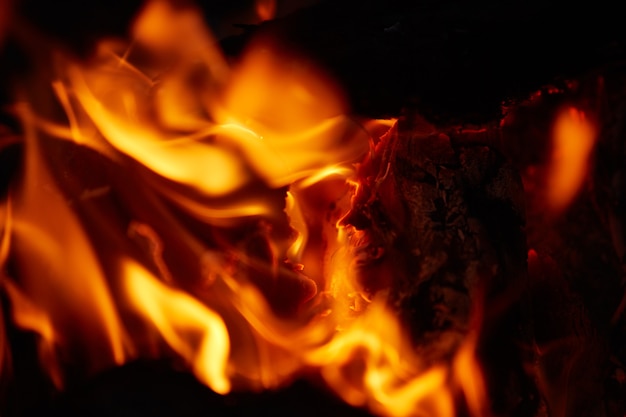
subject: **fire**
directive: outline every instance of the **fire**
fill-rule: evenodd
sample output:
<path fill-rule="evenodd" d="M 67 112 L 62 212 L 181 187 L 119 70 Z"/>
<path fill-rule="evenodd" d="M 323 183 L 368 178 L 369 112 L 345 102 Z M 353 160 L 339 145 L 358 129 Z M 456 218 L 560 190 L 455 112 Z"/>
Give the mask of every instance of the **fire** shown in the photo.
<path fill-rule="evenodd" d="M 88 237 L 68 205 L 41 157 L 34 131 L 28 130 L 25 138 L 27 146 L 24 185 L 14 192 L 9 202 L 11 217 L 7 225 L 11 234 L 10 250 L 19 276 L 18 286 L 9 291 L 14 310 L 14 320 L 23 327 L 39 331 L 44 343 L 66 343 L 69 350 L 78 349 L 89 357 L 88 363 L 95 371 L 111 364 L 121 364 L 126 360 L 125 333 L 109 290 L 104 273 L 93 251 Z M 28 127 L 28 113 L 24 110 L 25 123 Z M 81 334 L 90 334 L 89 338 L 82 338 Z"/>
<path fill-rule="evenodd" d="M 595 130 L 585 113 L 572 107 L 559 114 L 554 125 L 553 140 L 553 151 L 548 184 L 548 203 L 553 211 L 560 212 L 570 204 L 580 189 L 587 174 L 589 157 L 595 143 Z"/>
<path fill-rule="evenodd" d="M 186 293 L 174 290 L 161 283 L 147 271 L 132 262 L 126 262 L 124 269 L 128 295 L 133 298 L 132 303 L 159 331 L 162 336 L 175 351 L 192 364 L 198 378 L 218 393 L 227 393 L 230 389 L 230 383 L 225 372 L 229 350 L 229 343 L 228 332 L 224 323 L 219 315 L 209 309 L 196 299 Z M 196 339 L 193 333 L 200 333 L 198 347 L 192 346 L 192 342 Z"/>
<path fill-rule="evenodd" d="M 257 14 L 261 20 L 269 20 L 273 18 L 276 12 L 276 0 L 256 0 L 255 2 L 256 10 Z"/>
<path fill-rule="evenodd" d="M 17 326 L 40 335 L 40 360 L 59 389 L 67 378 L 66 368 L 79 362 L 86 376 L 140 358 L 173 357 L 185 364 L 205 384 L 221 395 L 235 389 L 264 389 L 286 385 L 304 370 L 313 369 L 350 405 L 367 407 L 376 414 L 401 417 L 417 415 L 453 416 L 459 389 L 465 395 L 472 414 L 483 414 L 485 395 L 471 337 L 451 364 L 426 365 L 403 334 L 402 325 L 381 297 L 367 299 L 353 278 L 346 225 L 340 221 L 350 209 L 352 193 L 359 185 L 355 167 L 369 152 L 373 141 L 394 127 L 394 121 L 360 121 L 350 117 L 346 102 L 328 76 L 300 55 L 286 53 L 271 40 L 258 39 L 238 61 L 228 65 L 198 13 L 191 8 L 174 8 L 169 2 L 149 1 L 133 27 L 135 41 L 130 47 L 118 41 L 103 41 L 91 61 L 83 62 L 59 53 L 58 69 L 51 84 L 67 124 L 35 100 L 16 106 L 25 128 L 25 174 L 13 184 L 8 199 L 3 202 L 0 256 L 2 287 L 12 302 L 11 318 Z M 257 1 L 260 18 L 272 18 L 274 1 Z M 137 48 L 154 59 L 134 59 Z"/>
<path fill-rule="evenodd" d="M 311 361 L 321 367 L 322 374 L 330 386 L 334 388 L 345 401 L 356 406 L 367 406 L 375 412 L 392 416 L 432 415 L 446 417 L 453 415 L 453 404 L 451 395 L 447 388 L 447 370 L 443 367 L 434 367 L 426 370 L 403 337 L 402 330 L 391 313 L 384 308 L 382 303 L 375 302 L 345 331 L 339 334 L 329 343 L 311 353 L 310 357 Z"/>
<path fill-rule="evenodd" d="M 60 389 L 63 385 L 63 377 L 62 372 L 56 358 L 56 351 L 58 347 L 59 337 L 47 313 L 39 308 L 23 294 L 19 288 L 10 281 L 5 281 L 4 285 L 8 295 L 14 305 L 13 319 L 17 325 L 26 330 L 34 332 L 40 336 L 38 351 L 40 361 L 46 368 L 54 385 Z"/>

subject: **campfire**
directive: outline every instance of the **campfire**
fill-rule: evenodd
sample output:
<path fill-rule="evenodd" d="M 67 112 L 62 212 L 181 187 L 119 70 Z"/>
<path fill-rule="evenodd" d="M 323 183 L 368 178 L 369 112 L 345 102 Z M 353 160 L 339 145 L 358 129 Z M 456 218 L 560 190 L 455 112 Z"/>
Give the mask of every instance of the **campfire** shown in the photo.
<path fill-rule="evenodd" d="M 1 195 L 0 206 L 0 402 L 3 415 L 189 415 L 193 414 L 368 415 L 396 417 L 625 415 L 623 326 L 625 246 L 623 220 L 624 171 L 622 39 L 601 31 L 590 50 L 603 50 L 587 67 L 557 60 L 516 83 L 495 82 L 478 106 L 466 106 L 461 98 L 479 93 L 476 86 L 428 84 L 458 64 L 475 62 L 443 49 L 451 58 L 440 74 L 415 65 L 406 55 L 431 48 L 427 20 L 442 14 L 460 26 L 455 5 L 410 7 L 393 3 L 376 22 L 376 1 L 363 5 L 369 23 L 346 32 L 341 16 L 354 8 L 323 3 L 292 11 L 280 2 L 258 0 L 232 19 L 251 20 L 255 25 L 218 26 L 199 5 L 151 0 L 133 9 L 125 33 L 92 33 L 78 45 L 50 36 L 47 27 L 13 2 L 0 3 L 0 40 L 7 56 L 24 60 L 27 71 L 7 72 L 7 97 L 0 122 Z M 399 77 L 375 77 L 350 58 L 359 49 L 371 53 L 371 71 Z M 419 57 L 436 69 L 443 51 Z M 501 9 L 484 6 L 500 23 Z M 319 18 L 329 29 L 315 35 Z M 450 94 L 449 110 L 437 94 Z"/>

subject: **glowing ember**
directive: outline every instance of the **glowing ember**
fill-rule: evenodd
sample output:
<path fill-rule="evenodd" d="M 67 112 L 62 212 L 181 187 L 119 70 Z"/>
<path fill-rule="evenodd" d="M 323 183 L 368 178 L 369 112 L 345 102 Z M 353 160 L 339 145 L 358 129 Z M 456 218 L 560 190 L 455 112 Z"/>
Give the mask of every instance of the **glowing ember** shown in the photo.
<path fill-rule="evenodd" d="M 185 363 L 201 381 L 220 394 L 233 389 L 263 389 L 288 384 L 300 371 L 314 369 L 349 405 L 366 406 L 377 414 L 402 417 L 416 415 L 453 416 L 457 390 L 465 394 L 470 412 L 480 414 L 485 403 L 481 374 L 473 355 L 474 339 L 466 341 L 453 362 L 429 367 L 418 356 L 382 297 L 369 300 L 353 275 L 353 252 L 347 249 L 354 230 L 345 221 L 353 195 L 361 185 L 354 166 L 371 150 L 371 144 L 395 126 L 393 121 L 357 121 L 347 116 L 347 105 L 329 78 L 303 58 L 282 52 L 268 39 L 255 41 L 237 63 L 229 67 L 199 15 L 192 9 L 175 9 L 165 1 L 148 2 L 133 28 L 135 42 L 131 48 L 118 42 L 103 42 L 90 62 L 80 62 L 60 53 L 52 87 L 67 119 L 67 127 L 35 100 L 16 108 L 26 130 L 24 175 L 12 186 L 9 199 L 2 204 L 0 264 L 11 267 L 1 281 L 12 303 L 12 320 L 20 327 L 40 335 L 40 360 L 57 386 L 63 385 L 68 364 L 79 362 L 86 376 L 137 358 L 174 357 Z M 272 18 L 276 3 L 258 0 L 255 5 L 262 20 Z M 581 132 L 580 114 L 575 125 Z"/>
<path fill-rule="evenodd" d="M 261 20 L 269 20 L 273 18 L 276 12 L 276 0 L 256 0 L 255 5 L 256 3 L 256 10 L 257 14 Z"/>
<path fill-rule="evenodd" d="M 555 123 L 553 137 L 553 154 L 548 183 L 548 204 L 553 211 L 560 212 L 568 206 L 578 193 L 587 174 L 589 157 L 595 141 L 595 130 L 584 113 L 572 107 L 559 114 Z"/>

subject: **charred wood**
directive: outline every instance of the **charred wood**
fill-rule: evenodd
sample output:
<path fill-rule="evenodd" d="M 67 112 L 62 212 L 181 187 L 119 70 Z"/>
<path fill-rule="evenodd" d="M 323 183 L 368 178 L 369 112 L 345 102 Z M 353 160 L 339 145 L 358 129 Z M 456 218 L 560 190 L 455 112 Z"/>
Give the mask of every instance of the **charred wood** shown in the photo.
<path fill-rule="evenodd" d="M 531 415 L 537 406 L 537 394 L 532 382 L 522 368 L 527 359 L 518 346 L 528 344 L 532 341 L 527 293 L 524 190 L 518 173 L 497 148 L 476 141 L 472 133 L 467 137 L 452 128 L 449 132 L 438 131 L 421 118 L 410 114 L 399 121 L 397 134 L 386 138 L 377 145 L 375 154 L 360 167 L 361 186 L 346 222 L 354 226 L 360 238 L 357 253 L 375 254 L 369 258 L 358 255 L 359 282 L 371 297 L 380 292 L 389 292 L 388 301 L 405 323 L 421 356 L 431 364 L 450 360 L 470 331 L 477 329 L 473 317 L 480 316 L 482 337 L 479 350 L 486 367 L 488 384 L 492 387 L 493 410 L 500 415 Z M 497 127 L 491 126 L 491 133 L 497 132 Z"/>

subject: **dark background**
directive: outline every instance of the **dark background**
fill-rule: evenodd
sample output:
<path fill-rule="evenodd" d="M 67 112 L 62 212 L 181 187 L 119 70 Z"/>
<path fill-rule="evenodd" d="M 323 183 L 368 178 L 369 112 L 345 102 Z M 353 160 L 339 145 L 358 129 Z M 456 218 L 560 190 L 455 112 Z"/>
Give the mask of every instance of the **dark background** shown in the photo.
<path fill-rule="evenodd" d="M 435 1 L 365 0 L 317 1 L 279 0 L 277 20 L 260 25 L 260 30 L 275 32 L 291 46 L 310 55 L 332 72 L 347 90 L 357 113 L 372 115 L 394 115 L 407 106 L 416 108 L 436 121 L 481 122 L 499 117 L 501 102 L 525 96 L 533 90 L 557 79 L 574 76 L 592 68 L 623 60 L 626 54 L 626 33 L 619 4 L 607 1 L 566 2 L 562 1 Z M 8 20 L 19 31 L 33 27 L 83 56 L 89 55 L 95 41 L 103 36 L 125 36 L 130 22 L 142 5 L 142 1 L 78 1 L 12 0 L 12 14 Z M 207 21 L 222 41 L 227 53 L 237 54 L 254 28 L 240 29 L 234 24 L 257 24 L 252 0 L 222 1 L 197 1 Z M 6 102 L 15 77 L 34 65 L 29 57 L 25 57 L 19 40 L 11 36 L 11 28 L 2 48 L 0 73 Z M 182 5 L 191 2 L 177 0 Z"/>

